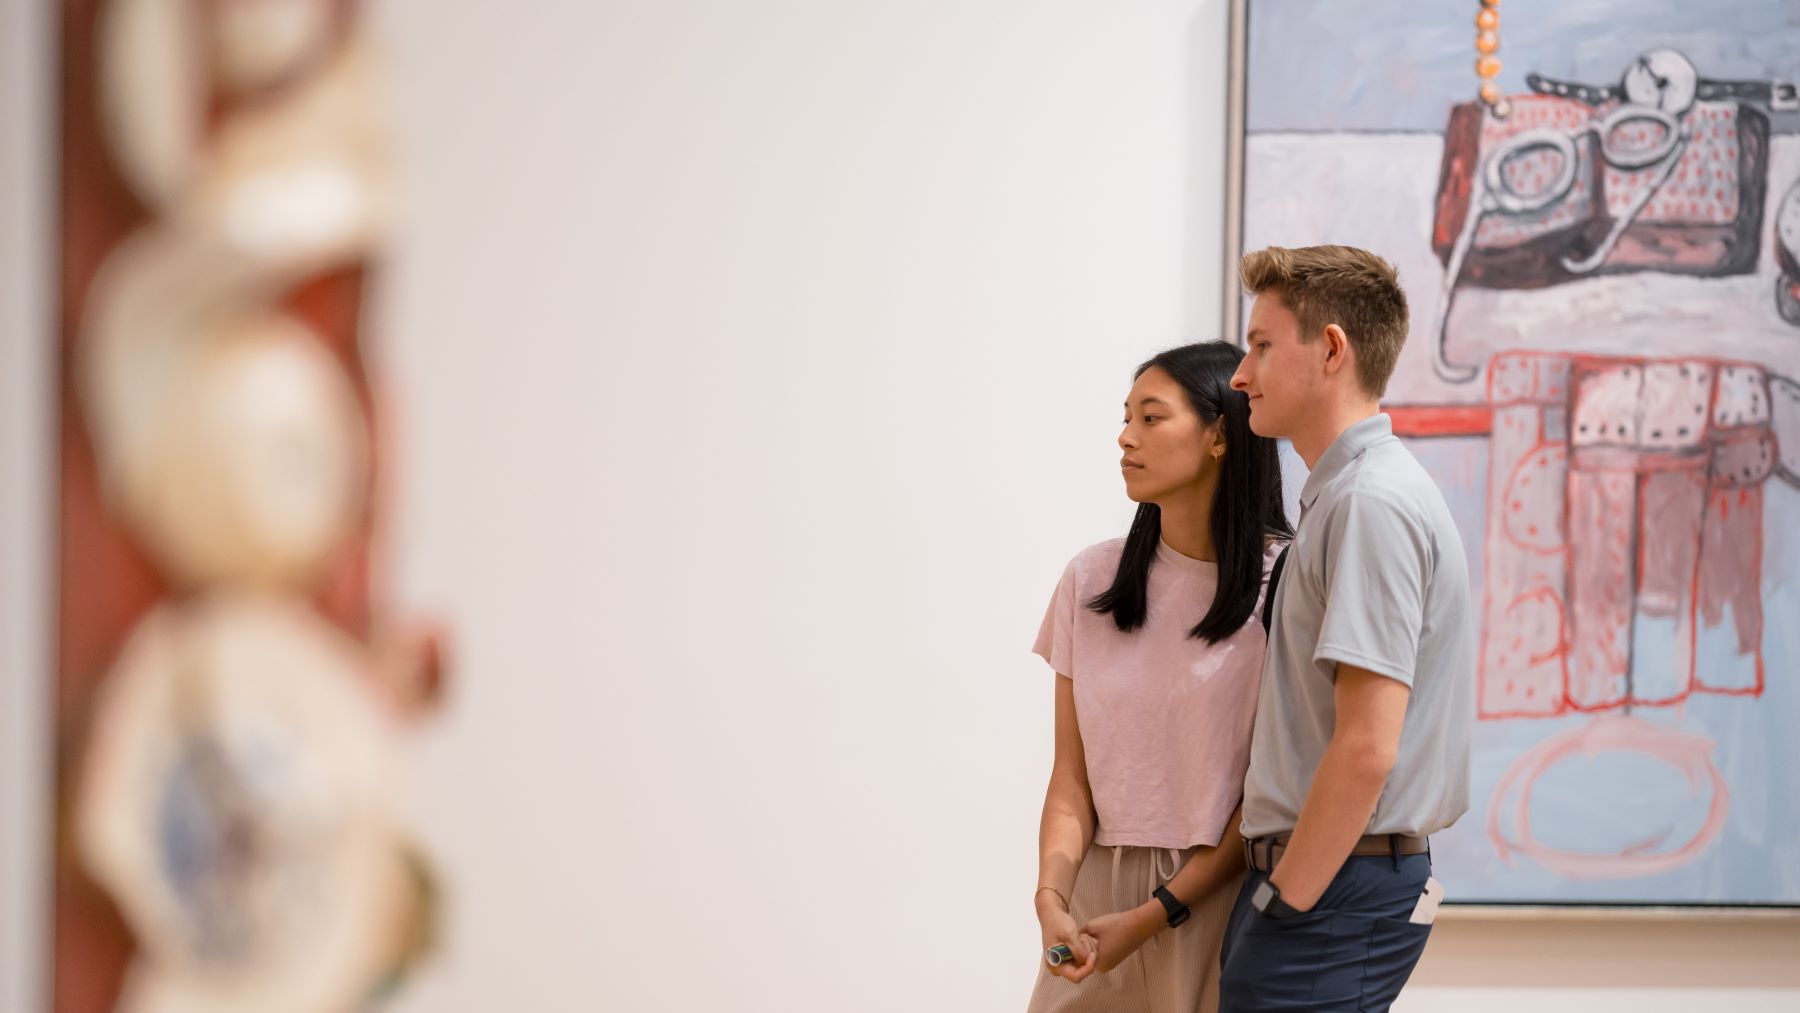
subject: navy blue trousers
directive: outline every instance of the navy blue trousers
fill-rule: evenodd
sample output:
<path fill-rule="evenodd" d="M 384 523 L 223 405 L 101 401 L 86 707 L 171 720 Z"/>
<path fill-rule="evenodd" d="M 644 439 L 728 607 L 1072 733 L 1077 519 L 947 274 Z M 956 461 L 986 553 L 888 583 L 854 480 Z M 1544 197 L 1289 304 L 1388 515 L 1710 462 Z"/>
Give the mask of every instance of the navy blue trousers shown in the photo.
<path fill-rule="evenodd" d="M 1221 953 L 1220 1013 L 1261 1013 L 1265 1011 L 1308 1011 L 1340 1013 L 1386 1012 L 1422 955 L 1431 927 L 1409 921 L 1432 871 L 1428 854 L 1394 857 L 1388 856 L 1354 856 L 1348 859 L 1315 906 L 1304 914 L 1282 919 L 1265 918 L 1250 905 L 1251 893 L 1267 876 L 1253 871 L 1246 879 L 1229 920 Z"/>

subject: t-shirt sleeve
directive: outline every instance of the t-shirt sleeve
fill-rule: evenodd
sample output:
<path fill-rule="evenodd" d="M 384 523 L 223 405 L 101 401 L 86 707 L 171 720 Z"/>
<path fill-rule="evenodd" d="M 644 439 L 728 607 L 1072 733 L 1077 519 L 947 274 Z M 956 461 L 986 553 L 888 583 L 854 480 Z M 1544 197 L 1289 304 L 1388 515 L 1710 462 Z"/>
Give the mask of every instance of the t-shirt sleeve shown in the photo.
<path fill-rule="evenodd" d="M 1048 663 L 1055 672 L 1073 678 L 1073 645 L 1074 623 L 1078 612 L 1076 565 L 1072 560 L 1060 578 L 1045 614 L 1033 650 Z"/>
<path fill-rule="evenodd" d="M 1423 621 L 1423 602 L 1433 560 L 1426 527 L 1406 503 L 1376 492 L 1352 493 L 1336 508 L 1327 526 L 1325 570 L 1325 610 L 1313 659 L 1355 665 L 1412 686 Z"/>

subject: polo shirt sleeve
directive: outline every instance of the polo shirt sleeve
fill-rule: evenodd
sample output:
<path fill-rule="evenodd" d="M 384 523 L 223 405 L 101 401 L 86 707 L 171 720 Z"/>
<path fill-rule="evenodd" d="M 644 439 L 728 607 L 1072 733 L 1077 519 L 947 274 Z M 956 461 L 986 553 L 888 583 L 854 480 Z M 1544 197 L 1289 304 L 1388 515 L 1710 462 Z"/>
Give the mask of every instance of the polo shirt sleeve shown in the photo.
<path fill-rule="evenodd" d="M 1328 519 L 1324 572 L 1325 608 L 1313 661 L 1347 663 L 1412 686 L 1423 625 L 1425 594 L 1434 558 L 1426 525 L 1408 503 L 1379 489 L 1354 489 L 1339 502 Z"/>

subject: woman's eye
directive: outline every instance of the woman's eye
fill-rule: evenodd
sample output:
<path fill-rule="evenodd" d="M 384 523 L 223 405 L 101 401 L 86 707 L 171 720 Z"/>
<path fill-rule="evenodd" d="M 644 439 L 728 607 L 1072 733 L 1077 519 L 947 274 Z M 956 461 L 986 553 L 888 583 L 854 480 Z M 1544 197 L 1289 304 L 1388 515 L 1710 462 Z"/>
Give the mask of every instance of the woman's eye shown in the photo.
<path fill-rule="evenodd" d="M 1160 419 L 1160 416 L 1146 415 L 1143 420 L 1148 424 Z"/>

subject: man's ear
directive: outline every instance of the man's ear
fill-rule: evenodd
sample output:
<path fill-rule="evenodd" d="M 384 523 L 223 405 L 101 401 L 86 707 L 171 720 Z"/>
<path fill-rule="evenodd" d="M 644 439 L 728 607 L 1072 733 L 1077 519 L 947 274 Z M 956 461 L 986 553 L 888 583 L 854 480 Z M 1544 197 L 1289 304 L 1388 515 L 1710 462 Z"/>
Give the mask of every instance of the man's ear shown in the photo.
<path fill-rule="evenodd" d="M 1323 332 L 1322 339 L 1326 344 L 1326 368 L 1328 373 L 1334 373 L 1348 361 L 1350 349 L 1347 335 L 1338 324 L 1327 324 Z"/>

